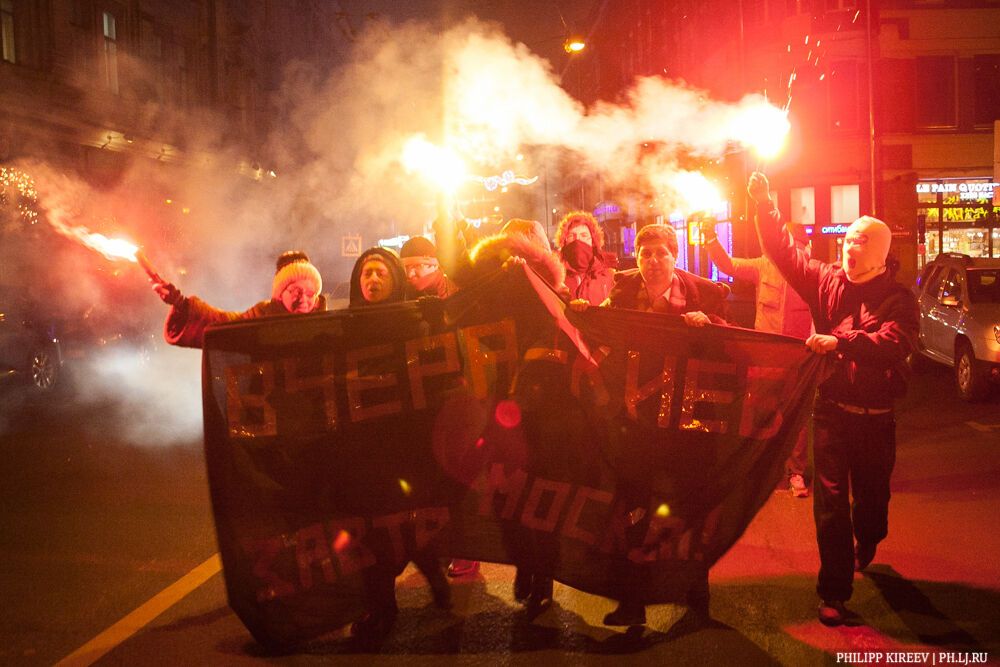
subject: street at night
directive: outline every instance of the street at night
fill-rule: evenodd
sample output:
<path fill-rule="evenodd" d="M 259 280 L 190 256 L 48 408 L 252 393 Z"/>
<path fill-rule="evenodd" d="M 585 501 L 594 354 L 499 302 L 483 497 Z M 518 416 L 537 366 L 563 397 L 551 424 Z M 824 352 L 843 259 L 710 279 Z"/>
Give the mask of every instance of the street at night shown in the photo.
<path fill-rule="evenodd" d="M 532 621 L 512 599 L 513 567 L 484 563 L 479 575 L 452 580 L 454 607 L 450 613 L 433 607 L 424 579 L 410 566 L 397 583 L 401 612 L 396 628 L 378 654 L 399 659 L 482 663 L 599 662 L 615 657 L 637 664 L 834 664 L 838 652 L 924 652 L 1000 656 L 1000 582 L 997 577 L 1000 540 L 994 513 L 1000 498 L 1000 404 L 996 395 L 986 404 L 967 404 L 957 399 L 951 370 L 935 365 L 919 373 L 900 409 L 889 535 L 866 574 L 857 576 L 852 606 L 866 622 L 860 627 L 826 628 L 816 618 L 815 574 L 818 566 L 810 499 L 796 499 L 777 489 L 741 539 L 711 571 L 711 624 L 705 628 L 681 619 L 685 608 L 666 605 L 651 608 L 646 632 L 613 630 L 600 622 L 614 603 L 556 584 L 553 605 Z M 202 567 L 204 583 L 190 573 L 217 553 L 200 441 L 178 446 L 149 445 L 116 436 L 120 416 L 113 405 L 86 408 L 36 405 L 16 414 L 3 438 L 2 502 L 4 519 L 0 663 L 24 665 L 51 664 L 87 646 L 70 664 L 139 664 L 249 664 L 260 661 L 296 664 L 367 661 L 374 656 L 358 648 L 345 630 L 309 643 L 291 657 L 269 656 L 250 636 L 229 607 L 216 560 Z"/>
<path fill-rule="evenodd" d="M 1000 664 L 1000 0 L 0 0 L 0 665 L 479 664 L 884 665 Z"/>

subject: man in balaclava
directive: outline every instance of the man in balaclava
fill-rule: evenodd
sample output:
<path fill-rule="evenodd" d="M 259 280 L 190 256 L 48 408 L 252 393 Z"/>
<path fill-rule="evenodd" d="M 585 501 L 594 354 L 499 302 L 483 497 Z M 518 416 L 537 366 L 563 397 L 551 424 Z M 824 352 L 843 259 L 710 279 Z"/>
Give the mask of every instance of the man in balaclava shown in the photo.
<path fill-rule="evenodd" d="M 829 626 L 857 624 L 862 620 L 844 606 L 851 596 L 854 571 L 863 571 L 874 558 L 878 543 L 887 536 L 890 477 L 895 459 L 895 430 L 894 401 L 905 392 L 905 360 L 914 347 L 919 330 L 919 312 L 913 293 L 893 278 L 898 264 L 888 256 L 892 233 L 883 221 L 864 215 L 849 226 L 844 240 L 843 264 L 830 264 L 807 258 L 781 229 L 780 216 L 770 199 L 768 181 L 762 173 L 753 173 L 747 190 L 757 203 L 756 223 L 763 250 L 812 310 L 816 332 L 806 339 L 806 345 L 817 354 L 833 354 L 836 360 L 833 373 L 820 386 L 814 412 L 814 459 L 816 476 L 814 514 L 821 563 L 817 586 L 820 621 Z"/>
<path fill-rule="evenodd" d="M 445 274 L 440 265 L 437 255 L 437 249 L 431 241 L 422 236 L 416 236 L 407 240 L 400 249 L 400 256 L 409 286 L 407 293 L 407 298 L 416 298 L 422 296 L 436 296 L 440 298 L 446 298 L 457 290 L 455 284 Z"/>

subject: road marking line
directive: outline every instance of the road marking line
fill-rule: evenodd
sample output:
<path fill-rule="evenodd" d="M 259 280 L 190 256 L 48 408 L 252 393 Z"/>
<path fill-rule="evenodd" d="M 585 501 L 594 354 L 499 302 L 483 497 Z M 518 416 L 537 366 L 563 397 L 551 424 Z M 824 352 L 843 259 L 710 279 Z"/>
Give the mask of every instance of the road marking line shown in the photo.
<path fill-rule="evenodd" d="M 208 580 L 221 570 L 221 560 L 217 552 L 155 596 L 66 657 L 56 663 L 56 667 L 88 667 L 132 636 L 157 617 Z"/>

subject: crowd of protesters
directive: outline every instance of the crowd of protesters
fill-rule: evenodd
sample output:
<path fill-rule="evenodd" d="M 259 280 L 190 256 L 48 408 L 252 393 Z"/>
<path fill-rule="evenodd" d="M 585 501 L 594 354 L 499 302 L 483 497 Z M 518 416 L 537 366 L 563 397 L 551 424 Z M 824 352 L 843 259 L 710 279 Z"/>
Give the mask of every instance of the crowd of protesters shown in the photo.
<path fill-rule="evenodd" d="M 843 263 L 831 264 L 814 260 L 797 225 L 782 226 L 765 177 L 755 172 L 747 189 L 757 205 L 756 225 L 765 256 L 751 259 L 731 258 L 718 243 L 712 226 L 703 227 L 707 252 L 722 272 L 756 286 L 756 329 L 800 337 L 814 353 L 836 355 L 835 372 L 820 385 L 814 409 L 814 513 L 821 564 L 818 580 L 819 618 L 826 625 L 848 624 L 858 619 L 844 605 L 851 596 L 853 571 L 867 568 L 887 530 L 889 482 L 895 455 L 894 399 L 906 388 L 902 365 L 917 335 L 917 310 L 912 294 L 893 279 L 896 266 L 888 252 L 892 234 L 883 222 L 864 215 L 846 231 Z M 592 214 L 577 210 L 562 217 L 554 236 L 554 250 L 540 222 L 513 218 L 496 234 L 471 243 L 460 225 L 436 222 L 435 241 L 448 250 L 441 253 L 433 241 L 419 236 L 406 241 L 399 253 L 383 247 L 369 248 L 358 257 L 351 274 L 349 308 L 359 308 L 425 297 L 446 298 L 484 276 L 515 264 L 527 264 L 575 309 L 606 307 L 679 315 L 688 326 L 726 325 L 727 283 L 711 281 L 675 267 L 679 251 L 676 230 L 661 224 L 646 225 L 635 237 L 636 269 L 616 270 L 616 256 L 605 251 L 602 228 Z M 320 273 L 304 252 L 288 251 L 278 257 L 270 298 L 243 312 L 221 311 L 165 282 L 152 287 L 169 308 L 164 337 L 172 344 L 201 348 L 207 326 L 234 320 L 326 310 Z M 381 638 L 390 631 L 397 614 L 394 585 L 399 568 L 368 573 L 369 614 L 353 627 L 362 638 Z M 607 625 L 644 625 L 641 570 L 625 573 L 618 607 L 604 618 Z M 536 610 L 552 601 L 552 577 L 519 566 L 514 585 L 515 599 Z M 436 604 L 450 606 L 449 587 L 435 555 L 415 552 L 410 555 L 429 582 Z M 802 432 L 786 468 L 792 495 L 806 497 L 807 433 Z M 618 493 L 641 514 L 649 483 L 640 471 L 623 479 Z M 693 586 L 686 601 L 695 615 L 709 617 L 708 578 Z M 448 565 L 449 576 L 473 576 L 479 571 L 478 562 L 455 559 Z M 631 523 L 638 526 L 627 539 L 638 540 L 644 532 L 641 516 Z"/>

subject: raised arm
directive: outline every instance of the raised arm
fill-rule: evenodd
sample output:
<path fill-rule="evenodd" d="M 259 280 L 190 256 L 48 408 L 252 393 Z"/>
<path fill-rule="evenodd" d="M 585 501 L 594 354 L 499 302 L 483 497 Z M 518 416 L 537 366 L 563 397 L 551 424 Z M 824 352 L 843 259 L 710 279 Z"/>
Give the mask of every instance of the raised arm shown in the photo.
<path fill-rule="evenodd" d="M 770 199 L 769 186 L 766 176 L 755 171 L 750 178 L 748 190 L 756 205 L 755 224 L 764 254 L 772 261 L 795 291 L 812 307 L 818 303 L 818 286 L 823 264 L 814 260 L 810 260 L 802 250 L 796 248 L 791 237 L 783 228 L 779 212 Z"/>

